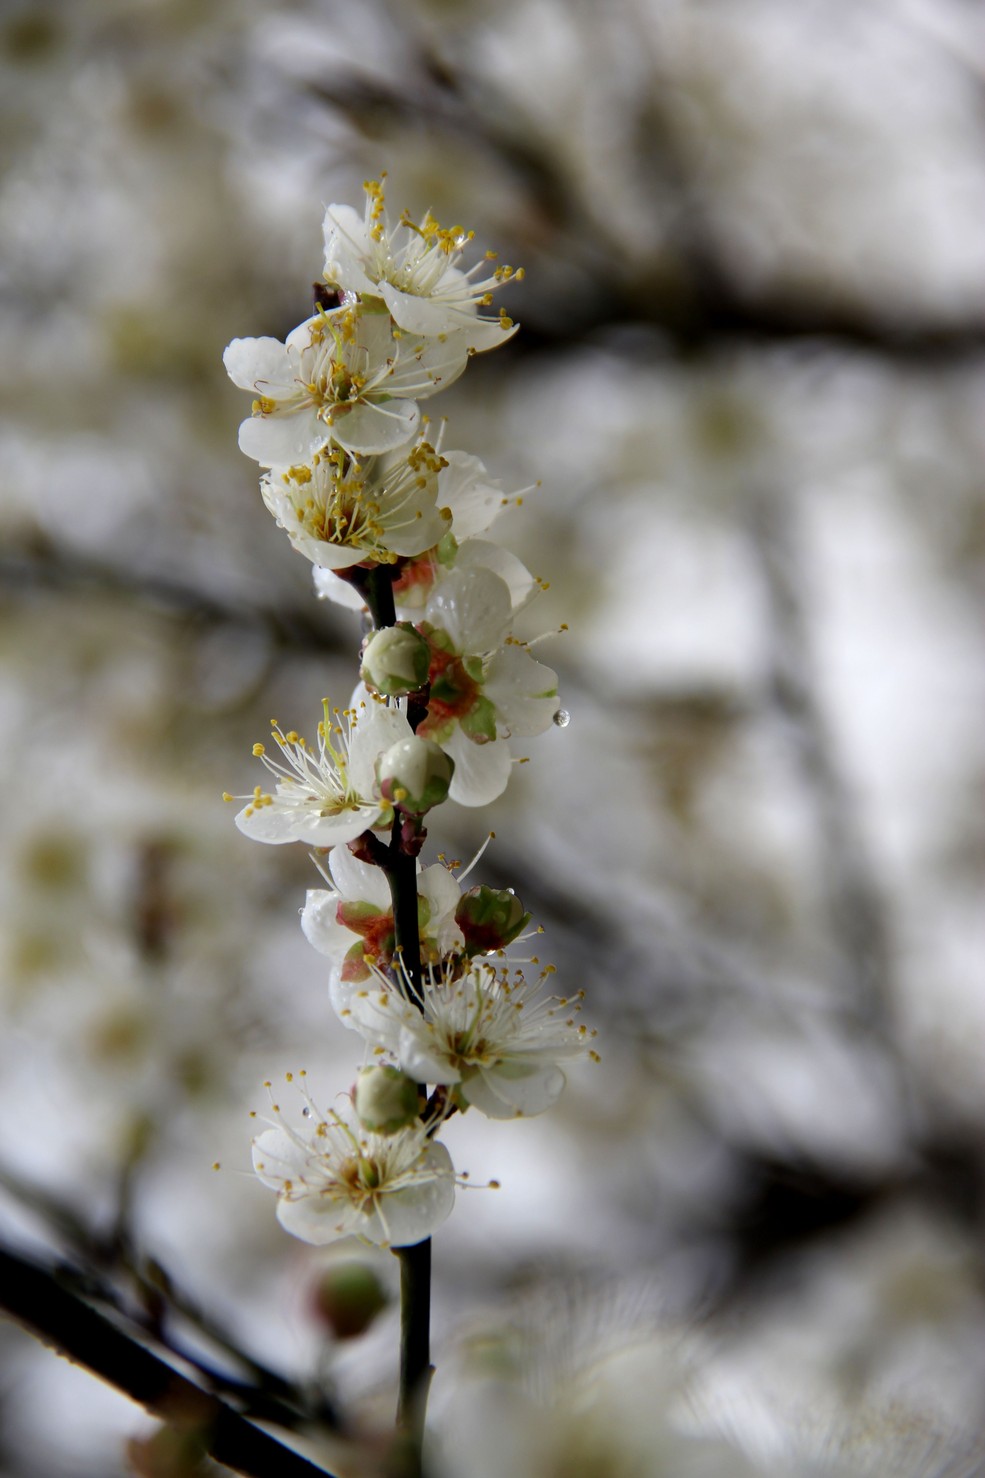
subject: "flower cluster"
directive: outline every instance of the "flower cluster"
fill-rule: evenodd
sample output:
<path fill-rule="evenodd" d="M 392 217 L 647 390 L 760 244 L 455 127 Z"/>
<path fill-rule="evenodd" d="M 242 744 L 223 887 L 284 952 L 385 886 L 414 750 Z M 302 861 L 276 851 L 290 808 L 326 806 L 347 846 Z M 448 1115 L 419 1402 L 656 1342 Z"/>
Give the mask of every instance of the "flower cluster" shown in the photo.
<path fill-rule="evenodd" d="M 276 1104 L 271 1126 L 254 1141 L 254 1164 L 260 1179 L 278 1193 L 278 1218 L 291 1233 L 316 1244 L 351 1235 L 381 1246 L 410 1246 L 428 1237 L 450 1212 L 458 1179 L 437 1132 L 451 1115 L 474 1109 L 497 1120 L 540 1113 L 555 1103 L 565 1083 L 561 1064 L 591 1053 L 578 998 L 546 997 L 550 966 L 529 980 L 504 951 L 529 933 L 530 918 L 512 891 L 465 883 L 443 859 L 426 867 L 419 859 L 428 814 L 447 799 L 478 807 L 504 791 L 515 763 L 509 741 L 542 734 L 558 716 L 557 678 L 514 633 L 514 621 L 540 584 L 514 555 L 485 537 L 500 510 L 512 502 L 475 456 L 448 448 L 419 406 L 461 375 L 471 356 L 508 341 L 516 327 L 503 311 L 490 313 L 496 288 L 523 275 L 489 254 L 463 267 L 474 233 L 440 226 L 431 214 L 390 225 L 382 181 L 370 181 L 363 216 L 345 204 L 326 211 L 324 284 L 316 289 L 316 311 L 280 341 L 272 338 L 236 339 L 223 356 L 230 378 L 255 398 L 239 433 L 240 448 L 261 465 L 262 500 L 298 551 L 312 563 L 317 594 L 369 612 L 373 628 L 363 645 L 359 685 L 345 709 L 325 703 L 313 742 L 272 722 L 272 744 L 253 747 L 271 779 L 246 796 L 235 820 L 243 834 L 268 843 L 301 842 L 311 847 L 327 887 L 309 890 L 301 921 L 306 938 L 329 960 L 329 998 L 341 1021 L 365 1041 L 365 1064 L 346 1103 L 324 1113 L 303 1087 L 302 1125 L 291 1127 Z"/>

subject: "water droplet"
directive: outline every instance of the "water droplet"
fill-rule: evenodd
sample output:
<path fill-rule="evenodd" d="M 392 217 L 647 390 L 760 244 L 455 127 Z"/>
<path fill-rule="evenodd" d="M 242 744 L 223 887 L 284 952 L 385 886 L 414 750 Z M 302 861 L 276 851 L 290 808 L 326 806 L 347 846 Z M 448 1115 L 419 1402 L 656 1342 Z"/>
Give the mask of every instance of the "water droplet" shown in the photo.
<path fill-rule="evenodd" d="M 553 717 L 553 724 L 559 728 L 565 728 L 569 725 L 571 718 L 570 712 L 562 708 L 557 710 Z"/>
<path fill-rule="evenodd" d="M 307 1106 L 302 1107 L 302 1116 L 306 1118 L 310 1117 L 311 1109 Z"/>

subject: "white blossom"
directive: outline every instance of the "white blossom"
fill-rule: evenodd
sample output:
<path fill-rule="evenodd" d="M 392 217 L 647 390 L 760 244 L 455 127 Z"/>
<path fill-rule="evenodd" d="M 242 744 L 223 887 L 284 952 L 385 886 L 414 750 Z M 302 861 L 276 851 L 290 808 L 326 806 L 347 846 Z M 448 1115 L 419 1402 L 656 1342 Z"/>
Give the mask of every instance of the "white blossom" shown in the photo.
<path fill-rule="evenodd" d="M 414 436 L 421 416 L 416 402 L 451 384 L 465 369 L 469 348 L 461 333 L 426 339 L 393 328 L 389 315 L 349 304 L 336 309 L 320 311 L 295 328 L 284 343 L 270 337 L 234 339 L 225 350 L 224 363 L 231 380 L 241 388 L 254 392 L 253 414 L 240 425 L 239 442 L 241 450 L 264 466 L 283 468 L 307 463 L 330 441 L 357 455 L 391 451 Z"/>
<path fill-rule="evenodd" d="M 489 252 L 465 272 L 457 264 L 475 236 L 461 227 L 442 228 L 430 211 L 416 224 L 405 213 L 396 227 L 389 226 L 382 181 L 366 181 L 366 204 L 363 218 L 352 206 L 335 204 L 328 206 L 324 221 L 326 281 L 349 293 L 381 297 L 397 325 L 409 333 L 426 336 L 463 332 L 472 351 L 486 351 L 508 340 L 517 328 L 502 310 L 496 318 L 479 317 L 478 308 L 491 306 L 493 291 L 511 279 L 521 280 L 524 272 L 506 265 L 492 266 L 497 253 Z"/>
<path fill-rule="evenodd" d="M 498 575 L 509 586 L 514 614 L 529 600 L 539 584 L 514 553 L 482 537 L 503 509 L 521 504 L 524 493 L 504 494 L 500 484 L 489 476 L 481 460 L 464 452 L 443 449 L 443 425 L 435 438 L 434 446 L 442 464 L 438 472 L 437 507 L 451 515 L 451 528 L 427 548 L 402 561 L 393 589 L 398 619 L 419 619 L 433 589 L 452 569 L 480 566 Z M 328 561 L 321 559 L 313 572 L 316 594 L 351 609 L 360 609 L 364 603 L 361 594 L 345 581 L 333 578 Z"/>
<path fill-rule="evenodd" d="M 278 1121 L 253 1142 L 253 1167 L 263 1183 L 278 1193 L 277 1216 L 284 1229 L 304 1241 L 321 1245 L 350 1235 L 382 1247 L 413 1245 L 427 1238 L 446 1220 L 453 1207 L 456 1181 L 452 1162 L 444 1145 L 431 1141 L 421 1121 L 386 1136 L 365 1130 L 351 1110 L 321 1112 L 305 1090 L 306 1121 L 300 1130 L 284 1122 L 278 1105 L 272 1106 Z"/>
<path fill-rule="evenodd" d="M 334 888 L 309 890 L 301 917 L 302 928 L 308 941 L 332 963 L 332 981 L 361 982 L 371 978 L 370 963 L 390 963 L 394 948 L 394 920 L 389 886 L 381 868 L 357 859 L 346 847 L 333 850 L 328 865 Z M 448 868 L 438 862 L 424 869 L 418 864 L 417 886 L 420 941 L 423 960 L 434 964 L 463 947 L 464 937 L 454 918 L 461 896 L 460 886 Z"/>
<path fill-rule="evenodd" d="M 541 993 L 548 969 L 535 982 L 528 982 L 521 971 L 481 960 L 450 976 L 426 968 L 420 1007 L 412 998 L 412 986 L 399 966 L 394 980 L 374 969 L 375 986 L 351 987 L 346 997 L 338 990 L 340 1018 L 377 1049 L 390 1055 L 405 1073 L 417 1081 L 452 1087 L 454 1102 L 464 1109 L 472 1105 L 491 1118 L 501 1119 L 542 1113 L 556 1102 L 566 1082 L 559 1062 L 584 1057 L 594 1032 L 577 1021 L 581 998 L 545 998 Z"/>
<path fill-rule="evenodd" d="M 277 844 L 300 841 L 322 849 L 350 841 L 367 829 L 389 824 L 393 811 L 380 792 L 376 769 L 378 758 L 393 743 L 413 733 L 404 713 L 370 698 L 345 710 L 331 709 L 326 699 L 315 750 L 293 730 L 285 733 L 275 721 L 271 733 L 281 758 L 271 759 L 262 743 L 254 746 L 254 753 L 277 780 L 272 793 L 259 786 L 235 819 L 239 830 L 256 840 Z"/>
<path fill-rule="evenodd" d="M 506 741 L 512 734 L 529 737 L 547 730 L 557 709 L 557 674 L 531 657 L 526 647 L 510 638 L 513 610 L 510 589 L 500 577 L 483 566 L 453 570 L 433 589 L 418 625 L 431 644 L 429 713 L 417 731 L 441 744 L 453 758 L 456 767 L 449 794 L 465 805 L 487 804 L 505 789 L 512 763 Z"/>
<path fill-rule="evenodd" d="M 395 563 L 399 557 L 417 555 L 438 543 L 450 526 L 451 514 L 437 507 L 438 473 L 443 461 L 426 441 L 419 440 L 409 448 L 360 459 L 336 447 L 314 453 L 309 463 L 270 470 L 261 479 L 261 493 L 268 509 L 286 531 L 295 549 L 318 567 L 337 571 L 370 559 L 378 563 Z"/>

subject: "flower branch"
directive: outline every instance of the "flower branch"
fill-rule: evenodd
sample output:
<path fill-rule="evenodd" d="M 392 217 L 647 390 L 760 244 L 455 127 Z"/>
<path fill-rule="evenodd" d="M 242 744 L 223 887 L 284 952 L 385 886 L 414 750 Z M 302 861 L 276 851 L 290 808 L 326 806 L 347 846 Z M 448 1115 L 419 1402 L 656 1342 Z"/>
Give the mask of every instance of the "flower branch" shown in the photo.
<path fill-rule="evenodd" d="M 430 1363 L 431 1236 L 451 1212 L 459 1177 L 437 1133 L 453 1115 L 471 1109 L 502 1121 L 547 1110 L 565 1086 L 561 1062 L 593 1054 L 579 1017 L 581 996 L 544 998 L 549 966 L 530 982 L 504 951 L 526 931 L 530 918 L 511 889 L 463 888 L 453 866 L 420 862 L 432 813 L 448 799 L 476 808 L 504 792 L 514 765 L 510 739 L 544 733 L 558 713 L 556 677 L 513 632 L 515 618 L 541 585 L 514 555 L 485 537 L 500 510 L 523 499 L 504 494 L 475 456 L 445 447 L 445 426 L 434 430 L 419 406 L 462 375 L 471 357 L 508 341 L 517 328 L 503 311 L 489 313 L 497 288 L 524 275 L 488 252 L 466 267 L 472 232 L 441 226 L 431 213 L 390 225 L 382 180 L 367 182 L 365 212 L 331 204 L 325 214 L 325 291 L 316 291 L 316 311 L 285 339 L 235 339 L 224 355 L 231 379 L 256 397 L 240 429 L 240 448 L 260 464 L 262 499 L 298 551 L 313 564 L 317 594 L 369 615 L 372 631 L 363 644 L 359 684 L 347 709 L 325 703 L 314 743 L 274 722 L 271 745 L 254 748 L 273 783 L 256 786 L 235 818 L 242 833 L 267 843 L 307 843 L 328 887 L 309 891 L 301 922 L 308 940 L 330 961 L 329 996 L 341 1023 L 364 1039 L 372 1066 L 361 1070 L 348 1104 L 323 1110 L 300 1073 L 301 1125 L 271 1097 L 269 1127 L 254 1140 L 254 1169 L 278 1195 L 277 1216 L 286 1230 L 316 1245 L 349 1235 L 396 1252 L 401 1268 L 399 1427 L 405 1435 L 407 1472 L 420 1474 Z"/>

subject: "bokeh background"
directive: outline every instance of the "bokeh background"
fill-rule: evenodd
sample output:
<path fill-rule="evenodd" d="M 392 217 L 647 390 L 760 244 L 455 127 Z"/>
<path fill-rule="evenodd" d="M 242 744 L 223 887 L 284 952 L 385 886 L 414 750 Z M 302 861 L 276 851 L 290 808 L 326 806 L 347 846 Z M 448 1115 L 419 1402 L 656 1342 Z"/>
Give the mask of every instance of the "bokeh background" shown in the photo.
<path fill-rule="evenodd" d="M 258 848 L 237 834 L 220 792 L 249 790 L 269 717 L 310 732 L 323 696 L 349 694 L 359 622 L 313 596 L 310 571 L 266 513 L 235 437 L 245 398 L 224 379 L 220 352 L 234 335 L 283 335 L 309 312 L 327 202 L 360 202 L 363 178 L 388 170 L 390 204 L 467 225 L 528 276 L 503 299 L 523 331 L 440 398 L 450 445 L 478 453 L 507 490 L 541 483 L 494 531 L 548 582 L 526 632 L 571 626 L 537 655 L 558 668 L 570 724 L 533 742 L 506 796 L 482 814 L 446 806 L 432 820 L 434 848 L 468 859 L 490 826 L 498 833 L 476 876 L 520 892 L 567 992 L 584 987 L 604 1062 L 574 1072 L 559 1110 L 517 1126 L 453 1121 L 445 1136 L 459 1167 L 503 1190 L 465 1194 L 436 1241 L 434 1409 L 455 1478 L 569 1474 L 984 1474 L 981 1395 L 985 1378 L 985 978 L 981 595 L 985 497 L 985 18 L 972 0 L 403 0 L 209 0 L 6 0 L 0 11 L 0 326 L 4 418 L 0 435 L 0 807 L 2 838 L 0 1231 L 6 1244 L 65 1260 L 146 1322 L 154 1285 L 159 1336 L 243 1376 L 230 1345 L 306 1388 L 320 1380 L 369 1426 L 392 1400 L 395 1312 L 344 1351 L 329 1339 L 312 1294 L 332 1254 L 290 1241 L 249 1169 L 250 1108 L 264 1109 L 263 1080 L 303 1066 L 324 1103 L 350 1081 L 360 1047 L 330 1013 L 322 961 L 302 939 L 296 914 L 316 876 L 303 849 Z M 7 1324 L 0 1328 L 0 1470 L 5 1478 L 102 1478 L 163 1471 L 147 1416 Z"/>

